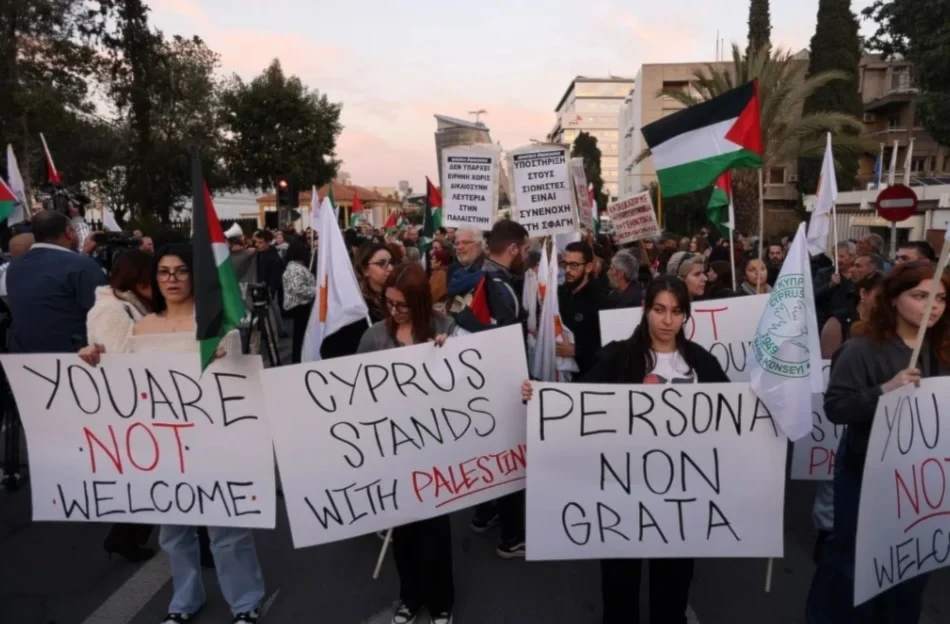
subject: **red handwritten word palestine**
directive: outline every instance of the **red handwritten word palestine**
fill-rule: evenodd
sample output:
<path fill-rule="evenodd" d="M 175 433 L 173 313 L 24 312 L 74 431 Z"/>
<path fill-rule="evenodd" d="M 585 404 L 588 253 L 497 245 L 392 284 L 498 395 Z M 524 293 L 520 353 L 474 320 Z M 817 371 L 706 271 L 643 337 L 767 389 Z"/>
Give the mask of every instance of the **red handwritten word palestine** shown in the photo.
<path fill-rule="evenodd" d="M 836 457 L 836 451 L 817 446 L 811 448 L 809 463 L 808 474 L 812 475 L 819 471 L 828 475 L 833 475 Z"/>
<path fill-rule="evenodd" d="M 447 467 L 433 466 L 429 471 L 413 471 L 412 476 L 413 491 L 419 502 L 434 502 L 437 509 L 456 501 L 490 489 L 524 480 L 526 465 L 526 445 L 520 444 L 517 448 L 505 450 L 499 453 L 474 457 Z"/>
<path fill-rule="evenodd" d="M 151 472 L 157 469 L 162 461 L 163 447 L 177 462 L 180 475 L 185 473 L 185 452 L 187 448 L 183 443 L 181 430 L 195 427 L 194 423 L 150 423 L 134 422 L 127 425 L 108 425 L 104 430 L 96 431 L 89 427 L 83 427 L 82 432 L 89 448 L 90 467 L 93 474 L 98 474 L 100 467 L 99 459 L 104 456 L 118 474 L 124 474 L 129 466 L 141 472 Z"/>
<path fill-rule="evenodd" d="M 928 458 L 919 464 L 913 464 L 910 468 L 910 474 L 902 474 L 899 469 L 894 469 L 897 516 L 899 520 L 905 520 L 910 523 L 904 529 L 905 534 L 927 520 L 939 517 L 950 516 L 950 501 L 947 496 L 948 478 L 947 473 L 950 457 L 943 458 Z"/>

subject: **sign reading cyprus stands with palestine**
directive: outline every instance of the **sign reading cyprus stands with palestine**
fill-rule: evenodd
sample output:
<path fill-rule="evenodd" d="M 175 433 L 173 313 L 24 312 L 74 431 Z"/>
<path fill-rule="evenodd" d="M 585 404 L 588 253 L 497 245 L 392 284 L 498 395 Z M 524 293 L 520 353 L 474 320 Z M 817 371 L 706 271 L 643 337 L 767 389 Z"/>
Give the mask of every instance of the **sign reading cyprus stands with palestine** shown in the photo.
<path fill-rule="evenodd" d="M 579 221 L 570 178 L 567 148 L 555 145 L 529 145 L 517 149 L 509 153 L 510 163 L 513 207 L 512 218 L 525 227 L 532 238 L 579 231 Z"/>
<path fill-rule="evenodd" d="M 443 206 L 443 225 L 450 227 L 490 230 L 495 220 L 500 176 L 500 150 L 491 146 L 464 146 L 443 150 L 443 179 L 442 184 Z"/>

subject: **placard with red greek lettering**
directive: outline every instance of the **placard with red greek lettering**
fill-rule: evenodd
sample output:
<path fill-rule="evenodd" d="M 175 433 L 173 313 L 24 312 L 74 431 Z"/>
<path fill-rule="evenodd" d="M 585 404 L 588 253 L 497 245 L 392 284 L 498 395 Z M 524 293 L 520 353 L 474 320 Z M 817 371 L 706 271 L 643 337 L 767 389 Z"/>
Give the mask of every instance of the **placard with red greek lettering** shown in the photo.
<path fill-rule="evenodd" d="M 579 222 L 569 173 L 567 148 L 556 145 L 528 145 L 509 152 L 509 168 L 511 175 L 512 218 L 525 227 L 532 238 L 579 231 Z"/>
<path fill-rule="evenodd" d="M 583 158 L 571 158 L 569 163 L 571 175 L 571 179 L 573 187 L 581 225 L 591 231 L 595 230 L 593 206 L 588 189 L 588 183 L 584 167 L 584 162 Z"/>
<path fill-rule="evenodd" d="M 443 347 L 425 344 L 264 371 L 262 375 L 276 451 L 294 545 L 298 548 L 336 541 L 456 511 L 524 488 L 526 462 L 524 409 L 519 386 L 528 377 L 521 326 L 512 326 L 472 335 L 449 338 Z"/>
<path fill-rule="evenodd" d="M 880 397 L 871 430 L 864 467 L 857 523 L 854 598 L 855 605 L 859 605 L 898 584 L 920 575 L 950 565 L 950 436 L 948 432 L 946 407 L 950 401 L 950 389 L 945 378 L 930 378 L 921 381 L 919 389 L 909 386 Z"/>
<path fill-rule="evenodd" d="M 761 315 L 770 295 L 756 295 L 727 299 L 693 302 L 690 320 L 686 323 L 685 332 L 688 338 L 702 346 L 717 358 L 731 381 L 750 381 L 749 363 L 754 356 L 751 345 Z M 642 307 L 600 311 L 602 346 L 616 340 L 624 340 L 630 337 L 642 318 Z"/>
<path fill-rule="evenodd" d="M 262 407 L 259 377 L 261 357 L 240 356 L 221 358 L 201 374 L 196 355 L 104 355 L 99 366 L 90 368 L 74 354 L 5 355 L 0 358 L 13 389 L 28 444 L 34 521 L 109 522 L 262 528 L 274 528 L 276 498 L 274 464 L 269 430 Z"/>
<path fill-rule="evenodd" d="M 527 558 L 531 560 L 629 558 L 726 557 L 781 557 L 783 552 L 783 521 L 786 439 L 777 429 L 766 407 L 754 396 L 748 383 L 716 384 L 608 385 L 536 383 L 528 411 L 528 429 Z"/>
<path fill-rule="evenodd" d="M 491 145 L 477 146 L 446 147 L 443 151 L 443 179 L 442 186 L 443 208 L 443 226 L 450 227 L 473 228 L 484 230 L 490 230 L 495 220 L 498 201 L 498 191 L 500 176 L 500 150 Z"/>
<path fill-rule="evenodd" d="M 794 480 L 806 480 L 821 481 L 832 480 L 838 446 L 845 430 L 844 426 L 834 424 L 827 420 L 824 410 L 824 393 L 812 395 L 813 430 L 810 435 L 793 443 L 792 459 L 790 469 L 790 478 Z M 827 388 L 831 360 L 824 360 L 823 365 L 824 384 Z"/>
<path fill-rule="evenodd" d="M 659 236 L 661 232 L 649 192 L 645 191 L 628 198 L 608 205 L 607 210 L 614 228 L 614 236 L 618 244 L 624 244 L 647 238 Z"/>

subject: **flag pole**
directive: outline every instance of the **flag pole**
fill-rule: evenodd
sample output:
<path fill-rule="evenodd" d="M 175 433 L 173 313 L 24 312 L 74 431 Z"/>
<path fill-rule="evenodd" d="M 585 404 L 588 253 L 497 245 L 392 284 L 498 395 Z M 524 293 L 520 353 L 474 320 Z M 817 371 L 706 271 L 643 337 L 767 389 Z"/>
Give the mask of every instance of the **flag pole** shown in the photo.
<path fill-rule="evenodd" d="M 832 225 L 833 229 L 833 244 L 832 250 L 834 261 L 835 273 L 839 273 L 839 266 L 837 250 L 838 242 L 838 231 L 836 207 L 836 203 L 832 203 L 832 217 L 833 221 Z"/>
<path fill-rule="evenodd" d="M 770 593 L 772 577 L 774 560 L 773 558 L 769 558 L 767 566 L 765 586 L 765 593 Z"/>
<path fill-rule="evenodd" d="M 377 562 L 372 578 L 374 580 L 378 579 L 382 564 L 391 541 L 393 529 L 391 528 L 387 530 Z"/>
<path fill-rule="evenodd" d="M 759 258 L 764 259 L 764 194 L 763 189 L 764 185 L 763 178 L 763 170 L 760 166 L 758 170 L 759 209 Z"/>
<path fill-rule="evenodd" d="M 728 187 L 729 203 L 728 207 L 729 227 L 729 251 L 731 272 L 732 290 L 735 294 L 737 290 L 737 279 L 736 275 L 737 269 L 735 259 L 735 222 L 734 199 L 734 192 L 731 175 L 728 175 Z"/>

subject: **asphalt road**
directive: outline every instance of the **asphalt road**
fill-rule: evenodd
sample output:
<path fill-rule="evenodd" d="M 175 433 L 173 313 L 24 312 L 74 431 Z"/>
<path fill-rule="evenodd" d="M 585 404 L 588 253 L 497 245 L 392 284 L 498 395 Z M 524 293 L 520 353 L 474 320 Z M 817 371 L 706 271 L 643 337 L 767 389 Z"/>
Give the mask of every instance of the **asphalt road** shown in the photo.
<path fill-rule="evenodd" d="M 139 566 L 108 558 L 100 546 L 108 528 L 104 525 L 71 523 L 31 523 L 29 483 L 14 493 L 0 490 L 0 624 L 156 624 L 165 613 L 172 589 L 167 561 L 162 554 Z M 378 580 L 370 579 L 382 541 L 373 535 L 305 550 L 293 550 L 285 513 L 280 505 L 277 530 L 256 532 L 257 545 L 268 588 L 265 622 L 269 624 L 387 624 L 398 590 L 398 581 L 390 555 Z M 471 512 L 461 512 L 453 517 L 454 566 L 457 598 L 456 622 L 460 624 L 595 624 L 600 621 L 599 574 L 596 562 L 533 563 L 501 560 L 494 555 L 496 531 L 477 537 L 467 528 Z M 764 591 L 766 561 L 734 559 L 699 560 L 691 593 L 692 620 L 704 624 L 799 624 L 804 622 L 804 603 L 814 569 L 810 556 L 814 536 L 810 516 L 814 485 L 801 481 L 787 484 L 785 522 L 786 558 L 776 561 L 770 594 Z M 924 624 L 938 624 L 950 621 L 950 569 L 934 575 L 928 587 Z M 230 623 L 229 611 L 216 587 L 213 571 L 205 571 L 208 601 L 196 624 Z"/>

